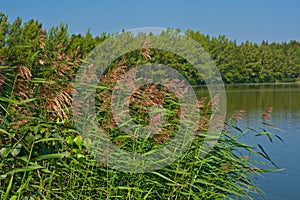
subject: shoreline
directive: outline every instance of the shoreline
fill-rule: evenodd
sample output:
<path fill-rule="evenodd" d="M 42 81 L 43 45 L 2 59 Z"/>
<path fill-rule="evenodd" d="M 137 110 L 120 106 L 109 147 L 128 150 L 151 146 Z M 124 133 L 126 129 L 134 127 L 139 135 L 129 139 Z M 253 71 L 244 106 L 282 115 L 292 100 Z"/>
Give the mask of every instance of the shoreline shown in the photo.
<path fill-rule="evenodd" d="M 300 85 L 300 82 L 298 81 L 294 82 L 274 82 L 270 83 L 269 81 L 269 83 L 265 82 L 261 83 L 238 83 L 224 84 L 225 88 L 227 86 L 251 86 L 268 85 Z M 192 87 L 205 87 L 208 85 L 192 85 Z M 216 84 L 214 85 L 213 83 L 213 86 L 221 86 L 220 84 Z"/>

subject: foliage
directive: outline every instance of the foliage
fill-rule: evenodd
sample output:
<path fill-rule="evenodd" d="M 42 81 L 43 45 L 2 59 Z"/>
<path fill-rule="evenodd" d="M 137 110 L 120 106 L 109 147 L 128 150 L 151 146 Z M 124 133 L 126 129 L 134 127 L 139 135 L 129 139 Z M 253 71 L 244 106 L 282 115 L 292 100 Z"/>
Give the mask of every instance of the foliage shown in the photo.
<path fill-rule="evenodd" d="M 247 41 L 238 44 L 234 41 L 230 40 L 223 35 L 216 37 L 212 37 L 202 34 L 198 31 L 187 30 L 186 35 L 199 42 L 210 55 L 218 67 L 225 83 L 250 83 L 273 82 L 291 82 L 295 81 L 299 74 L 300 68 L 300 43 L 296 41 L 277 43 L 268 43 L 268 41 L 263 41 L 259 44 L 254 43 Z M 37 51 L 38 44 L 36 39 L 43 25 L 34 20 L 30 20 L 22 25 L 22 21 L 19 17 L 11 24 L 7 21 L 7 16 L 1 13 L 0 16 L 0 48 L 1 66 L 10 65 L 28 64 L 34 59 L 29 56 Z M 67 26 L 62 24 L 58 27 L 54 27 L 45 33 L 45 39 L 44 44 L 49 50 L 54 52 L 58 50 L 56 46 L 59 42 L 61 50 L 67 51 L 78 52 L 83 58 L 98 44 L 112 35 L 104 33 L 99 36 L 93 37 L 89 30 L 84 36 L 80 34 L 69 36 L 67 32 Z M 172 67 L 177 67 L 183 69 L 184 74 L 191 83 L 195 85 L 200 85 L 204 84 L 203 80 L 194 71 L 190 64 L 176 55 L 163 51 L 153 50 L 151 62 L 157 63 L 173 63 Z M 144 60 L 140 57 L 136 57 L 138 63 L 142 63 Z M 76 49 L 80 46 L 79 50 Z"/>
<path fill-rule="evenodd" d="M 19 17 L 10 25 L 7 20 L 7 16 L 0 14 L 0 116 L 0 199 L 152 199 L 224 199 L 250 197 L 252 193 L 261 193 L 251 178 L 274 168 L 273 164 L 266 169 L 257 166 L 258 160 L 251 156 L 260 155 L 267 163 L 273 163 L 261 146 L 249 146 L 237 140 L 250 130 L 240 130 L 232 121 L 227 125 L 235 128 L 240 134 L 231 134 L 224 129 L 218 143 L 206 157 L 202 158 L 198 154 L 204 151 L 202 143 L 212 114 L 209 101 L 198 101 L 202 119 L 198 129 L 196 139 L 186 154 L 171 165 L 155 172 L 142 174 L 124 173 L 107 167 L 104 162 L 100 162 L 85 148 L 90 142 L 79 136 L 74 127 L 71 106 L 73 90 L 74 76 L 84 58 L 96 45 L 110 36 L 106 34 L 93 38 L 89 31 L 84 35 L 68 35 L 67 26 L 62 24 L 47 31 L 43 29 L 39 22 L 31 20 L 23 24 Z M 296 41 L 286 44 L 263 44 L 259 46 L 247 42 L 239 46 L 223 37 L 211 38 L 189 31 L 186 33 L 201 43 L 213 56 L 222 71 L 226 72 L 223 76 L 227 82 L 241 82 L 287 80 L 297 77 L 295 73 L 298 69 L 296 57 L 299 45 Z M 135 65 L 147 62 L 150 57 L 153 62 L 159 62 L 166 56 L 165 63 L 177 63 L 186 72 L 187 78 L 197 84 L 203 83 L 196 73 L 187 73 L 190 68 L 188 64 L 176 55 L 162 51 L 149 50 L 132 52 L 116 61 L 107 72 L 97 96 L 97 117 L 113 141 L 122 148 L 142 151 L 155 150 L 168 141 L 176 131 L 176 127 L 164 126 L 161 134 L 146 142 L 128 137 L 116 127 L 112 119 L 111 110 L 106 107 L 111 97 L 112 88 L 121 74 Z M 143 108 L 152 104 L 161 104 L 171 111 L 166 122 L 175 125 L 178 121 L 178 102 L 167 89 L 156 85 L 146 85 L 135 92 L 132 100 L 131 109 L 135 120 L 143 124 L 149 124 L 149 111 Z M 261 61 L 257 60 L 260 51 L 266 52 Z M 148 98 L 145 94 L 153 94 L 162 98 Z M 255 136 L 267 135 L 271 137 L 268 131 Z M 281 70 L 285 67 L 293 67 L 288 71 Z M 273 60 L 271 59 L 274 54 L 279 55 Z M 275 76 L 269 74 L 271 69 Z M 227 58 L 227 52 L 232 58 Z M 287 61 L 285 55 L 289 55 Z M 252 54 L 254 48 L 256 53 Z"/>

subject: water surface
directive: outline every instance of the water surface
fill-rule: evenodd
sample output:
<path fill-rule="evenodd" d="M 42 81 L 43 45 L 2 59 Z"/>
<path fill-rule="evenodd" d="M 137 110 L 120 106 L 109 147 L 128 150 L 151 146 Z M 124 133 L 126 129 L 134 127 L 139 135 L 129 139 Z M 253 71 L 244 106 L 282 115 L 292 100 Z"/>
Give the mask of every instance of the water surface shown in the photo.
<path fill-rule="evenodd" d="M 266 174 L 257 180 L 260 186 L 264 191 L 267 200 L 296 200 L 300 199 L 300 85 L 289 84 L 287 85 L 258 85 L 226 86 L 227 104 L 227 110 L 228 116 L 232 116 L 233 112 L 241 109 L 246 111 L 241 121 L 239 122 L 240 126 L 249 126 L 257 129 L 266 128 L 279 135 L 285 142 L 285 144 L 278 140 L 274 140 L 273 144 L 272 144 L 264 138 L 253 139 L 249 139 L 248 143 L 259 143 L 263 145 L 270 156 L 280 167 L 286 169 L 280 172 Z M 273 111 L 269 123 L 283 130 L 283 131 L 274 130 L 264 126 L 262 123 L 261 115 L 267 107 L 273 107 Z M 204 96 L 208 93 L 202 88 L 197 88 L 196 91 L 197 95 Z"/>

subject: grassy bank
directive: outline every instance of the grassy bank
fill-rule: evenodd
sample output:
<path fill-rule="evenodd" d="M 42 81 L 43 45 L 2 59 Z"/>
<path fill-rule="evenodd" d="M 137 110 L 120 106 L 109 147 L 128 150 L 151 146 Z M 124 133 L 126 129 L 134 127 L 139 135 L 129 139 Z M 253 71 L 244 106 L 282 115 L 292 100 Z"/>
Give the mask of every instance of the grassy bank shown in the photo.
<path fill-rule="evenodd" d="M 253 180 L 257 176 L 262 173 L 276 171 L 277 167 L 271 160 L 261 145 L 251 146 L 240 142 L 242 137 L 246 136 L 273 138 L 272 134 L 266 131 L 260 132 L 249 128 L 243 129 L 236 126 L 236 122 L 242 115 L 243 111 L 236 112 L 223 128 L 217 143 L 212 150 L 208 152 L 204 144 L 207 140 L 208 130 L 211 118 L 215 114 L 211 107 L 214 103 L 201 98 L 198 103 L 200 118 L 195 137 L 190 147 L 179 159 L 160 169 L 145 173 L 130 173 L 117 170 L 108 165 L 108 153 L 97 158 L 87 149 L 94 142 L 87 139 L 75 128 L 71 105 L 72 99 L 71 94 L 72 82 L 64 80 L 73 77 L 59 74 L 42 72 L 43 78 L 26 67 L 19 67 L 14 69 L 2 67 L 3 70 L 8 70 L 3 77 L 6 89 L 0 99 L 3 112 L 0 125 L 1 138 L 0 151 L 1 158 L 0 165 L 0 193 L 1 199 L 145 199 L 220 199 L 249 198 L 255 193 L 263 194 Z M 131 65 L 115 65 L 101 82 L 98 88 L 96 99 L 96 111 L 98 120 L 110 141 L 121 149 L 137 153 L 154 152 L 162 148 L 171 141 L 178 133 L 178 125 L 180 121 L 180 106 L 176 97 L 165 88 L 150 84 L 136 90 L 131 100 L 131 119 L 144 125 L 149 124 L 150 116 L 148 105 L 161 104 L 168 112 L 165 123 L 160 132 L 153 137 L 144 140 L 127 134 L 113 121 L 112 110 L 110 106 L 112 95 L 112 89 L 122 74 L 130 69 Z M 54 62 L 53 71 L 61 70 L 61 63 Z M 270 114 L 271 110 L 265 110 L 266 119 Z M 75 61 L 71 63 L 74 68 L 79 64 Z M 169 152 L 171 158 L 175 152 Z M 230 126 L 233 131 L 227 132 Z M 263 124 L 264 129 L 269 125 Z M 77 102 L 82 105 L 86 102 Z"/>
<path fill-rule="evenodd" d="M 176 54 L 160 50 L 152 49 L 147 46 L 121 56 L 105 69 L 105 74 L 98 83 L 95 70 L 83 76 L 75 77 L 81 65 L 87 63 L 86 56 L 97 45 L 109 37 L 106 33 L 94 38 L 88 31 L 85 35 L 68 35 L 67 27 L 63 25 L 45 31 L 39 22 L 31 20 L 23 25 L 19 17 L 13 24 L 9 24 L 5 15 L 0 14 L 0 30 L 7 30 L 0 33 L 0 158 L 0 196 L 2 200 L 30 199 L 221 199 L 250 198 L 255 193 L 262 194 L 253 179 L 262 173 L 276 171 L 276 166 L 261 145 L 250 146 L 241 142 L 241 137 L 265 137 L 271 141 L 274 136 L 268 131 L 271 126 L 267 124 L 266 118 L 270 116 L 271 109 L 266 110 L 263 117 L 260 131 L 235 126 L 244 111 L 239 111 L 220 127 L 217 138 L 210 137 L 209 128 L 214 115 L 220 114 L 217 94 L 210 102 L 205 98 L 198 100 L 196 117 L 200 121 L 188 120 L 181 124 L 184 117 L 180 102 L 174 92 L 158 83 L 146 84 L 136 89 L 130 98 L 129 109 L 130 118 L 121 124 L 117 124 L 111 104 L 116 88 L 117 81 L 133 68 L 149 62 L 170 65 L 183 74 L 193 85 L 203 82 L 202 78 L 190 64 Z M 183 126 L 185 131 L 194 126 L 195 135 L 188 149 L 177 159 L 158 169 L 141 173 L 125 172 L 112 167 L 110 158 L 117 152 L 103 151 L 105 144 L 99 147 L 101 155 L 96 155 L 90 150 L 90 146 L 96 145 L 98 141 L 85 137 L 94 127 L 87 126 L 95 119 L 104 132 L 95 132 L 94 136 L 111 143 L 124 151 L 148 155 L 161 149 L 172 142 L 181 132 L 179 127 Z M 160 130 L 151 137 L 140 138 L 133 134 L 129 134 L 120 127 L 132 121 L 139 125 L 134 131 L 138 131 L 140 127 L 153 123 L 155 128 L 156 119 L 160 119 L 159 110 L 165 110 L 166 114 L 164 123 Z M 92 79 L 98 84 L 93 89 L 97 93 L 84 101 L 75 101 L 74 96 L 79 93 L 74 87 L 75 78 L 85 81 Z M 75 104 L 80 108 L 87 108 L 92 98 L 95 102 L 94 115 L 79 115 L 84 113 L 73 110 Z M 158 156 L 158 160 L 140 164 L 142 170 L 150 165 L 165 161 Z M 176 157 L 181 150 L 175 147 L 165 155 L 171 158 Z M 83 129 L 78 128 L 74 115 L 84 120 Z M 134 159 L 120 159 L 124 165 L 137 164 Z M 217 143 L 209 151 L 205 144 L 209 139 Z M 181 82 L 174 79 L 167 84 L 180 87 Z M 84 94 L 88 92 L 84 86 L 80 91 Z M 127 39 L 131 40 L 134 36 L 129 34 Z M 183 90 L 179 95 L 187 95 Z M 254 72 L 246 70 L 252 76 Z M 189 109 L 185 112 L 193 114 Z M 150 43 L 145 39 L 144 44 Z M 231 82 L 230 76 L 227 81 Z"/>

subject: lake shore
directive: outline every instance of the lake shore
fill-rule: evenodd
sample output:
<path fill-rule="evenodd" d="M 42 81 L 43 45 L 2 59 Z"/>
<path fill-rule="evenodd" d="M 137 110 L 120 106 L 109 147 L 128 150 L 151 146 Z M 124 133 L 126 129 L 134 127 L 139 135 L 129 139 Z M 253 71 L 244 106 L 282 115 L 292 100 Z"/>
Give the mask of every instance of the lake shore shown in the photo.
<path fill-rule="evenodd" d="M 273 82 L 257 83 L 238 83 L 224 84 L 224 86 L 250 86 L 267 85 L 299 85 L 300 83 L 300 81 L 296 81 L 294 82 Z M 208 85 L 191 85 L 194 87 L 205 87 Z M 217 86 L 220 84 L 211 84 Z"/>

